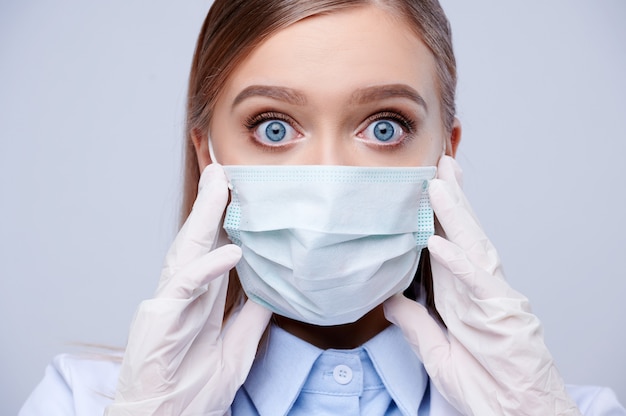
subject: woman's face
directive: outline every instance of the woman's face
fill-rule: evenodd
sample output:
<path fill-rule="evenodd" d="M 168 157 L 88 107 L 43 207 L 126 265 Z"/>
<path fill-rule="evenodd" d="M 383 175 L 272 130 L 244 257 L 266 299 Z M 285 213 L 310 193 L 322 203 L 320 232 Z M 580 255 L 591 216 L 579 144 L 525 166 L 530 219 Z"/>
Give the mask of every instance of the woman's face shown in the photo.
<path fill-rule="evenodd" d="M 436 165 L 446 143 L 448 153 L 454 152 L 457 144 L 458 128 L 451 134 L 444 132 L 434 58 L 429 50 L 407 25 L 373 5 L 306 19 L 278 32 L 258 46 L 231 74 L 217 100 L 209 132 L 217 161 L 223 165 L 252 164 L 294 164 L 377 166 L 417 166 Z M 195 140 L 201 167 L 210 163 L 206 140 Z"/>

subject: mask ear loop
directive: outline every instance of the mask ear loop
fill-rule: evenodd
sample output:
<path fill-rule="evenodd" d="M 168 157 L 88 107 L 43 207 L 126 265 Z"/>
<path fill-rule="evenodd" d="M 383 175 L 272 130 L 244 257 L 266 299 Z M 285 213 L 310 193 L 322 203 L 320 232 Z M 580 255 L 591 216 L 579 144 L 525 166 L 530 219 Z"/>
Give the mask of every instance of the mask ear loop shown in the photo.
<path fill-rule="evenodd" d="M 210 136 L 209 135 L 207 139 L 208 141 L 208 145 L 209 155 L 212 162 L 212 163 L 219 164 L 215 155 L 212 143 Z"/>
<path fill-rule="evenodd" d="M 210 137 L 208 137 L 208 146 L 209 154 L 212 164 L 219 164 L 219 163 L 216 158 L 213 147 Z M 228 181 L 228 189 L 232 191 L 233 187 L 230 181 Z"/>

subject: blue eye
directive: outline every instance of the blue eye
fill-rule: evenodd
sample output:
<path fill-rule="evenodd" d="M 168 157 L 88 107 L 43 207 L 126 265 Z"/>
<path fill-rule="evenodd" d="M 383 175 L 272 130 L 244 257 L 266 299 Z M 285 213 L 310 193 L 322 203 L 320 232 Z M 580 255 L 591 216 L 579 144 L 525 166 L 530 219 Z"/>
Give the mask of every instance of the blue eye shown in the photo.
<path fill-rule="evenodd" d="M 288 123 L 281 120 L 272 119 L 259 124 L 255 130 L 255 135 L 259 141 L 270 145 L 288 141 L 293 139 L 299 134 Z"/>
<path fill-rule="evenodd" d="M 270 140 L 274 142 L 278 142 L 284 139 L 286 135 L 286 129 L 284 125 L 280 122 L 276 121 L 272 121 L 266 125 L 265 131 L 266 137 Z"/>
<path fill-rule="evenodd" d="M 386 119 L 380 119 L 382 120 L 377 120 L 368 125 L 366 129 L 363 131 L 363 135 L 369 140 L 386 143 L 390 143 L 398 141 L 399 139 L 403 137 L 404 131 L 402 127 L 396 122 Z"/>
<path fill-rule="evenodd" d="M 386 121 L 382 121 L 375 123 L 373 130 L 374 136 L 379 140 L 385 142 L 389 140 L 394 137 L 395 130 L 393 126 L 390 122 Z"/>

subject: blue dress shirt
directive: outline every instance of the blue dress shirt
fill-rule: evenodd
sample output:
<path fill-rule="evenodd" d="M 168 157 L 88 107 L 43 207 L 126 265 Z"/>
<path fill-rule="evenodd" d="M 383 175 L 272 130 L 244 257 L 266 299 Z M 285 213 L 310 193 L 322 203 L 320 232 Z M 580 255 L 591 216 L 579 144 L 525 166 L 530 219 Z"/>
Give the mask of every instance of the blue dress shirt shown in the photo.
<path fill-rule="evenodd" d="M 361 415 L 462 416 L 445 399 L 428 379 L 424 368 L 410 348 L 397 327 L 391 326 L 355 350 L 321 350 L 289 334 L 277 327 L 271 327 L 267 342 L 261 347 L 247 379 L 236 395 L 231 411 L 234 416 L 329 415 Z M 87 416 L 102 415 L 106 406 L 112 402 L 120 369 L 119 357 L 100 358 L 64 354 L 56 357 L 46 370 L 45 376 L 21 409 L 19 416 Z M 585 416 L 626 416 L 626 411 L 619 403 L 611 389 L 591 386 L 567 386 L 569 393 Z"/>
<path fill-rule="evenodd" d="M 423 366 L 404 339 L 398 327 L 390 326 L 360 347 L 352 350 L 322 350 L 290 334 L 276 326 L 271 326 L 267 341 L 260 351 L 246 381 L 235 397 L 232 409 L 233 416 L 244 415 L 276 416 L 287 415 L 390 415 L 413 415 L 428 414 L 428 393 L 428 378 Z"/>

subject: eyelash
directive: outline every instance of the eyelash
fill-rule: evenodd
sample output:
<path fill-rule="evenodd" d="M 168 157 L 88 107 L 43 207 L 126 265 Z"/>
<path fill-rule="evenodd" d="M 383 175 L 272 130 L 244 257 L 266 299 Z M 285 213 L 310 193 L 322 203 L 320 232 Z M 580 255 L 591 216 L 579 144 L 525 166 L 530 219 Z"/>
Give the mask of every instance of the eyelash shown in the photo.
<path fill-rule="evenodd" d="M 391 120 L 399 123 L 402 127 L 406 129 L 407 134 L 413 134 L 415 130 L 416 125 L 415 121 L 411 118 L 406 116 L 401 112 L 396 110 L 384 110 L 368 117 L 366 120 L 367 124 L 380 120 Z"/>
<path fill-rule="evenodd" d="M 387 109 L 369 116 L 365 120 L 363 124 L 367 127 L 372 123 L 381 120 L 390 120 L 399 124 L 405 131 L 405 137 L 394 144 L 384 144 L 370 143 L 370 145 L 382 148 L 394 148 L 402 146 L 412 139 L 416 130 L 416 123 L 414 119 L 405 115 L 402 111 Z M 243 125 L 251 135 L 250 137 L 253 143 L 264 149 L 269 151 L 278 150 L 283 147 L 289 146 L 289 143 L 282 145 L 272 146 L 268 146 L 260 142 L 253 137 L 254 130 L 261 124 L 267 121 L 274 120 L 279 120 L 290 124 L 294 130 L 299 131 L 299 129 L 293 126 L 299 126 L 292 118 L 282 113 L 274 111 L 266 111 L 247 117 Z M 360 132 L 365 130 L 361 128 Z"/>
<path fill-rule="evenodd" d="M 273 120 L 280 120 L 291 124 L 291 125 L 295 124 L 294 120 L 284 114 L 272 111 L 267 111 L 248 117 L 244 124 L 246 128 L 251 131 L 255 129 L 259 125 L 266 121 Z"/>

